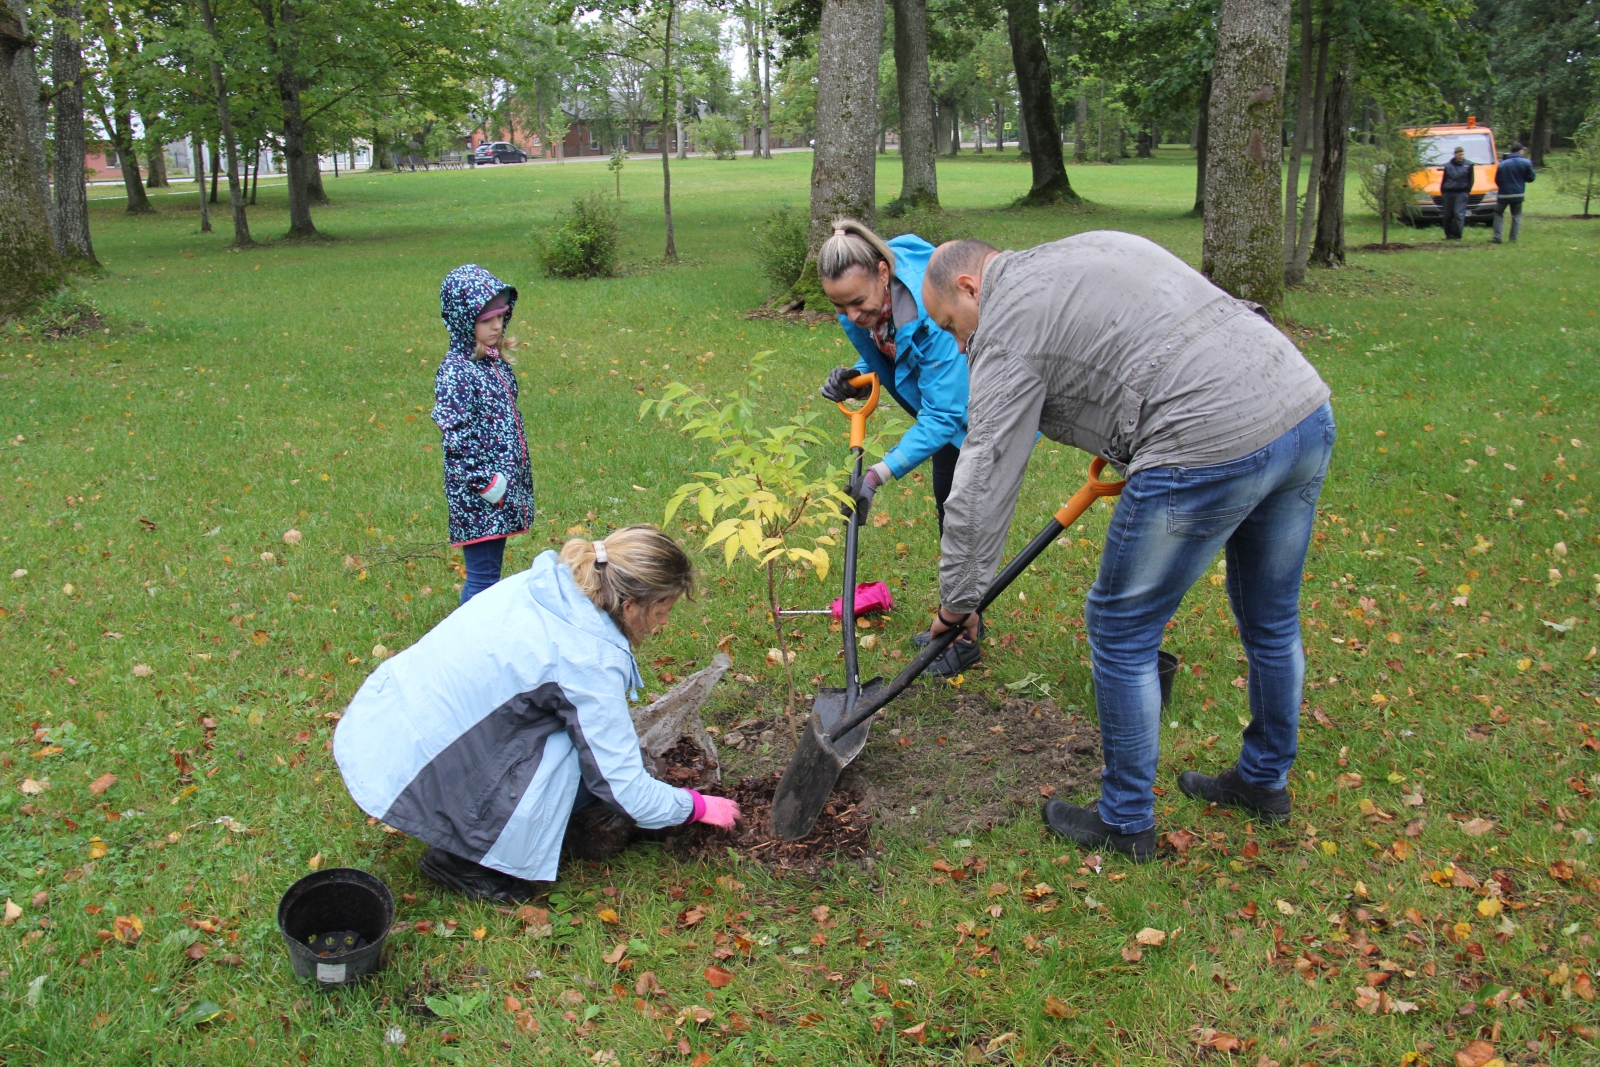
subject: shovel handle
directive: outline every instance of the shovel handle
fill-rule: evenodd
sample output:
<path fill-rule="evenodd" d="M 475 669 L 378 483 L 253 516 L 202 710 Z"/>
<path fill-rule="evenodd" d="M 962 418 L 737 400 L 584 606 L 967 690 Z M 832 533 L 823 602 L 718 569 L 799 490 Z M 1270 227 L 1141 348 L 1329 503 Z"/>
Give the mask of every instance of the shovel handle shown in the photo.
<path fill-rule="evenodd" d="M 1119 495 L 1125 486 L 1125 481 L 1105 482 L 1099 476 L 1107 463 L 1098 456 L 1091 464 L 1089 475 L 1085 483 L 1032 540 L 993 580 L 981 600 L 977 611 L 981 613 L 1067 528 L 1079 518 L 1099 498 Z M 828 734 L 830 741 L 837 742 L 896 698 L 945 651 L 961 631 L 960 627 L 953 627 L 933 638 L 918 656 L 887 686 L 839 722 Z"/>
<path fill-rule="evenodd" d="M 838 402 L 838 407 L 850 421 L 850 446 L 852 450 L 861 449 L 864 445 L 867 419 L 875 410 L 880 400 L 880 384 L 877 374 L 869 372 L 858 376 L 848 382 L 853 387 L 870 387 L 870 394 L 859 408 L 851 408 L 842 401 Z"/>

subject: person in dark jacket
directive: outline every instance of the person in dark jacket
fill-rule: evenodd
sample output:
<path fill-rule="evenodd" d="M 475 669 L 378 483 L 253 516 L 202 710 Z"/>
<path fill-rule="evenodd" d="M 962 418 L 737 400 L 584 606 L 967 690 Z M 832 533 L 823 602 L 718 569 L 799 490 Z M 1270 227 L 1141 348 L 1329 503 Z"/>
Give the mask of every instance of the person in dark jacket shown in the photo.
<path fill-rule="evenodd" d="M 468 264 L 450 271 L 441 285 L 441 316 L 449 332 L 450 346 L 436 374 L 436 401 L 431 415 L 441 432 L 450 543 L 462 550 L 465 573 L 461 604 L 500 579 L 507 539 L 530 529 L 535 511 L 531 466 L 519 407 L 517 377 L 501 351 L 518 292 L 478 265 Z"/>
<path fill-rule="evenodd" d="M 1525 146 L 1519 143 L 1513 146 L 1512 153 L 1499 163 L 1496 174 L 1496 181 L 1498 192 L 1491 243 L 1502 243 L 1504 213 L 1509 209 L 1512 217 L 1509 241 L 1518 240 L 1526 185 L 1536 180 L 1536 174 L 1531 161 L 1527 158 Z"/>
<path fill-rule="evenodd" d="M 1440 187 L 1443 201 L 1443 227 L 1446 240 L 1461 240 L 1464 231 L 1466 210 L 1473 183 L 1473 165 L 1465 159 L 1465 149 L 1459 146 L 1454 151 L 1452 159 L 1445 163 Z"/>

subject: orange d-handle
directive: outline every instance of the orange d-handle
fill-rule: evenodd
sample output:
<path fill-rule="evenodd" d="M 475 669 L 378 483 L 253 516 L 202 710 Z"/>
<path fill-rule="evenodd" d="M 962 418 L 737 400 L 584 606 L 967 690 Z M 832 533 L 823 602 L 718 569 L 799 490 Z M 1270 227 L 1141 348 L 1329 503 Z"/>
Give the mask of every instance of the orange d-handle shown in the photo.
<path fill-rule="evenodd" d="M 880 395 L 880 384 L 877 374 L 869 372 L 851 379 L 848 384 L 854 387 L 870 386 L 870 394 L 859 408 L 848 407 L 844 401 L 838 402 L 838 407 L 850 420 L 850 447 L 852 451 L 863 448 L 866 430 L 866 420 L 875 410 L 878 404 Z"/>
<path fill-rule="evenodd" d="M 1099 478 L 1106 465 L 1105 459 L 1097 457 L 1092 460 L 1086 482 L 1055 515 L 1055 521 L 1067 529 L 1090 508 L 1098 498 L 1118 496 L 1126 485 L 1125 481 L 1106 482 Z"/>

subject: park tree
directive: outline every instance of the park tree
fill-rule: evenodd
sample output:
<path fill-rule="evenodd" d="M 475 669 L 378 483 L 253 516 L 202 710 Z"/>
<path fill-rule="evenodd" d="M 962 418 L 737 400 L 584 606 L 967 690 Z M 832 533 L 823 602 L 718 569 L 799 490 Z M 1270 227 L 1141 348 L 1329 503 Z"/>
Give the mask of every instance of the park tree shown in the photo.
<path fill-rule="evenodd" d="M 1411 176 L 1423 166 L 1416 140 L 1398 127 L 1383 130 L 1381 137 L 1358 156 L 1360 167 L 1359 174 L 1363 199 L 1380 217 L 1382 248 L 1388 248 L 1387 233 L 1391 220 L 1399 220 L 1408 208 L 1412 195 Z"/>
<path fill-rule="evenodd" d="M 1572 137 L 1573 145 L 1570 153 L 1554 162 L 1553 175 L 1558 191 L 1583 202 L 1581 218 L 1588 219 L 1594 217 L 1591 213 L 1592 202 L 1600 198 L 1600 108 L 1596 108 Z"/>
<path fill-rule="evenodd" d="M 94 110 L 118 157 L 127 200 L 126 211 L 131 214 L 148 214 L 154 211 L 146 194 L 135 149 L 134 114 L 148 69 L 149 56 L 144 53 L 143 40 L 149 28 L 143 13 L 120 0 L 96 0 L 85 10 L 99 47 L 98 77 L 89 83 L 86 105 Z"/>
<path fill-rule="evenodd" d="M 48 203 L 36 178 L 35 153 L 44 146 L 31 143 L 25 109 L 17 75 L 17 57 L 34 46 L 20 22 L 8 10 L 0 13 L 0 318 L 18 314 L 60 286 L 61 268 L 50 226 Z"/>
<path fill-rule="evenodd" d="M 1021 202 L 1029 204 L 1045 204 L 1079 200 L 1066 173 L 1053 93 L 1050 59 L 1044 43 L 1037 0 L 1006 0 L 1005 8 L 1023 127 L 1026 132 L 1033 184 Z"/>
<path fill-rule="evenodd" d="M 1280 132 L 1289 25 L 1289 0 L 1221 0 L 1210 107 L 1202 269 L 1217 285 L 1234 295 L 1261 304 L 1276 318 L 1281 316 L 1283 283 Z"/>
<path fill-rule="evenodd" d="M 221 57 L 222 39 L 218 32 L 212 0 L 196 0 L 205 31 L 204 43 L 208 46 L 206 59 L 216 103 L 218 125 L 227 160 L 227 175 L 234 235 L 233 248 L 247 247 L 253 243 L 249 230 L 245 197 L 240 181 L 238 147 L 230 107 L 226 78 Z"/>
<path fill-rule="evenodd" d="M 902 208 L 939 207 L 935 164 L 932 96 L 929 78 L 929 59 L 926 0 L 894 0 L 894 54 L 899 112 L 900 149 L 902 162 L 902 184 L 898 202 Z"/>
<path fill-rule="evenodd" d="M 28 158 L 42 197 L 49 201 L 50 170 L 46 150 L 46 92 L 41 84 L 36 29 L 43 20 L 30 20 L 26 0 L 7 0 L 25 42 L 16 52 L 13 61 L 13 70 L 28 141 L 32 149 Z M 46 216 L 52 228 L 55 223 Z"/>
<path fill-rule="evenodd" d="M 872 227 L 876 222 L 875 185 L 878 75 L 884 16 L 883 0 L 822 0 L 817 40 L 816 139 L 812 170 L 808 248 L 812 259 L 831 230 L 832 219 L 852 216 Z M 801 284 L 816 271 L 809 265 Z"/>
<path fill-rule="evenodd" d="M 51 77 L 53 88 L 53 221 L 57 250 L 66 262 L 97 265 L 89 226 L 86 180 L 83 165 L 86 147 L 84 116 L 84 91 L 85 77 L 82 48 L 83 21 L 81 5 L 75 0 L 60 0 L 52 6 Z"/>

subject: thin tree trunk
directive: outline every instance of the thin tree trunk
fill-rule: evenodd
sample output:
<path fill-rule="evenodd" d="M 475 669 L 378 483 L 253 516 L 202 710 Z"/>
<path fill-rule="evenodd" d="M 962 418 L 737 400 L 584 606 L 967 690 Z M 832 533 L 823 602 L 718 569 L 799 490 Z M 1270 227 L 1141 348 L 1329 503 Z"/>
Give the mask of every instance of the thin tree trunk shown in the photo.
<path fill-rule="evenodd" d="M 1029 137 L 1029 155 L 1032 171 L 1032 187 L 1022 202 L 1032 204 L 1080 200 L 1073 190 L 1065 170 L 1052 90 L 1052 77 L 1048 54 L 1043 41 L 1037 0 L 1006 0 L 1007 23 L 1024 125 Z"/>
<path fill-rule="evenodd" d="M 1281 317 L 1283 294 L 1281 124 L 1289 22 L 1288 0 L 1221 0 L 1212 91 L 1203 236 L 1202 270 L 1220 287 L 1238 297 L 1260 303 L 1276 319 Z"/>
<path fill-rule="evenodd" d="M 1202 77 L 1198 115 L 1195 134 L 1197 157 L 1197 169 L 1195 199 L 1191 215 L 1200 216 L 1204 214 L 1209 134 L 1209 115 L 1212 86 L 1212 74 L 1208 70 Z"/>
<path fill-rule="evenodd" d="M 146 188 L 170 187 L 170 183 L 167 174 L 164 145 L 148 134 L 145 139 L 146 155 Z"/>
<path fill-rule="evenodd" d="M 1074 103 L 1073 142 L 1074 149 L 1073 156 L 1075 163 L 1087 163 L 1087 148 L 1084 137 L 1084 132 L 1087 126 L 1087 112 L 1088 106 L 1087 95 L 1083 90 L 1081 77 L 1077 77 L 1077 91 Z M 1078 21 L 1082 12 L 1082 0 L 1073 0 L 1071 7 L 1073 22 L 1073 31 L 1071 39 L 1071 53 L 1075 58 L 1079 49 Z"/>
<path fill-rule="evenodd" d="M 671 200 L 670 154 L 666 133 L 672 118 L 673 96 L 673 60 L 672 47 L 678 10 L 677 0 L 667 0 L 667 21 L 663 52 L 662 85 L 663 101 L 659 131 L 660 148 L 663 170 L 663 197 L 666 238 L 664 257 L 668 262 L 677 262 Z"/>
<path fill-rule="evenodd" d="M 900 117 L 900 149 L 902 164 L 902 186 L 899 198 L 901 206 L 907 208 L 922 206 L 938 207 L 937 177 L 933 143 L 933 106 L 929 72 L 926 0 L 894 0 L 894 50 Z"/>
<path fill-rule="evenodd" d="M 769 18 L 770 14 L 770 0 L 758 0 L 758 31 L 760 39 L 761 63 L 761 128 L 760 137 L 762 158 L 768 160 L 772 159 L 772 137 L 771 114 L 772 91 L 771 86 L 772 61 Z"/>
<path fill-rule="evenodd" d="M 305 162 L 306 174 L 306 186 L 308 199 L 314 204 L 325 205 L 330 202 L 323 183 L 320 161 L 320 147 L 308 131 L 306 142 Z M 424 169 L 428 170 L 428 162 L 425 154 L 422 154 Z"/>
<path fill-rule="evenodd" d="M 1313 45 L 1315 38 L 1312 0 L 1301 0 L 1298 89 L 1296 122 L 1288 162 L 1284 204 L 1283 262 L 1286 273 L 1292 273 L 1297 237 L 1300 168 L 1302 157 L 1307 148 L 1312 120 Z"/>
<path fill-rule="evenodd" d="M 811 183 L 808 273 L 814 276 L 814 255 L 830 231 L 833 218 L 854 217 L 870 227 L 876 225 L 875 186 L 878 66 L 884 19 L 883 0 L 823 0 L 819 33 L 815 145 Z"/>
<path fill-rule="evenodd" d="M 793 739 L 798 740 L 799 734 L 798 718 L 796 709 L 797 695 L 792 666 L 787 648 L 786 639 L 783 629 L 781 608 L 778 601 L 775 565 L 770 559 L 766 564 L 768 594 L 769 598 L 769 612 L 775 627 L 779 653 L 785 669 L 788 687 L 786 713 Z"/>
<path fill-rule="evenodd" d="M 1323 0 L 1319 36 L 1312 115 L 1312 157 L 1303 212 L 1300 217 L 1294 257 L 1286 275 L 1286 285 L 1300 285 L 1304 280 L 1308 263 L 1312 231 L 1315 226 L 1322 171 L 1326 158 L 1326 142 L 1324 120 L 1333 0 Z"/>
<path fill-rule="evenodd" d="M 252 174 L 246 176 L 250 188 L 248 204 L 254 207 L 257 203 L 257 195 L 259 184 L 261 149 L 258 142 L 254 147 L 251 166 Z"/>
<path fill-rule="evenodd" d="M 218 140 L 214 139 L 209 146 L 211 158 L 211 185 L 209 199 L 210 204 L 218 204 L 218 194 L 221 166 L 221 154 Z"/>
<path fill-rule="evenodd" d="M 19 87 L 18 57 L 32 51 L 33 43 L 17 19 L 7 11 L 0 13 L 0 316 L 21 312 L 59 287 L 63 269 L 51 231 L 49 202 L 40 187 L 33 157 L 44 145 L 31 145 L 27 110 Z"/>
<path fill-rule="evenodd" d="M 1542 168 L 1545 164 L 1545 157 L 1549 147 L 1549 97 L 1547 93 L 1539 93 L 1536 97 L 1535 115 L 1533 123 L 1531 151 L 1532 162 L 1535 167 Z"/>
<path fill-rule="evenodd" d="M 243 248 L 252 244 L 247 217 L 244 191 L 241 187 L 238 155 L 225 77 L 219 57 L 221 42 L 217 32 L 211 0 L 197 0 L 207 34 L 212 38 L 213 51 L 209 59 L 210 75 L 215 96 L 222 141 L 226 146 L 230 202 L 234 233 L 233 248 Z"/>
<path fill-rule="evenodd" d="M 126 211 L 132 214 L 143 214 L 154 213 L 141 180 L 130 128 L 131 116 L 127 111 L 117 112 L 114 116 L 102 110 L 102 120 L 111 136 L 112 143 L 117 155 L 128 201 Z"/>
<path fill-rule="evenodd" d="M 54 227 L 58 251 L 65 260 L 97 265 L 89 226 L 84 165 L 85 144 L 83 92 L 84 77 L 81 42 L 83 23 L 81 9 L 76 2 L 61 2 L 54 5 L 54 32 L 52 38 L 52 80 L 55 89 L 54 112 Z"/>
<path fill-rule="evenodd" d="M 212 231 L 206 190 L 204 144 L 203 140 L 197 132 L 192 138 L 192 153 L 194 157 L 194 179 L 198 187 L 201 217 L 201 233 L 208 233 Z"/>
<path fill-rule="evenodd" d="M 273 58 L 273 74 L 278 92 L 281 112 L 290 222 L 289 237 L 313 237 L 319 235 L 312 220 L 306 183 L 305 148 L 307 129 L 301 105 L 301 77 L 298 67 L 298 20 L 293 0 L 258 0 L 258 6 L 268 30 L 267 38 Z"/>
<path fill-rule="evenodd" d="M 674 84 L 675 94 L 677 98 L 675 110 L 676 157 L 681 160 L 687 159 L 688 152 L 684 116 L 683 89 L 681 77 L 676 77 Z"/>
<path fill-rule="evenodd" d="M 373 160 L 372 170 L 388 170 L 393 169 L 392 157 L 388 145 L 383 139 L 379 132 L 375 130 L 372 137 Z"/>
<path fill-rule="evenodd" d="M 961 149 L 960 107 L 958 102 L 953 101 L 950 109 L 952 157 L 958 156 Z"/>
<path fill-rule="evenodd" d="M 1344 219 L 1344 197 L 1348 155 L 1349 125 L 1354 75 L 1353 63 L 1347 54 L 1344 62 L 1331 81 L 1324 104 L 1322 138 L 1324 154 L 1319 183 L 1319 195 L 1315 241 L 1309 261 L 1323 267 L 1343 266 L 1345 262 Z"/>

